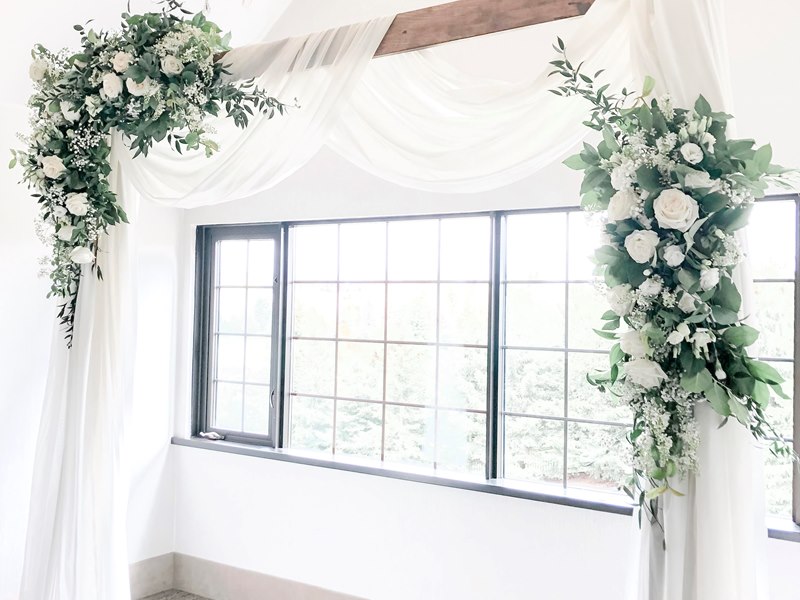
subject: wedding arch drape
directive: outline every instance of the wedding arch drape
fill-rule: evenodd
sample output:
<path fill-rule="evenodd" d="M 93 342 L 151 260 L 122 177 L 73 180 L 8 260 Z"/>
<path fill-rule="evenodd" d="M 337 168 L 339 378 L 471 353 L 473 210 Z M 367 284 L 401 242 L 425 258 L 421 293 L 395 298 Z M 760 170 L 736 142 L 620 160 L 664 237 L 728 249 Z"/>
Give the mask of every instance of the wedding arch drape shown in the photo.
<path fill-rule="evenodd" d="M 130 215 L 140 196 L 159 203 L 186 208 L 240 199 L 267 189 L 302 167 L 325 143 L 363 169 L 401 185 L 433 191 L 468 192 L 492 189 L 523 178 L 562 158 L 588 131 L 581 125 L 587 110 L 577 99 L 565 100 L 549 94 L 548 65 L 531 65 L 537 76 L 524 83 L 510 84 L 467 76 L 438 58 L 435 50 L 370 60 L 390 23 L 391 17 L 298 38 L 236 49 L 227 56 L 234 77 L 256 76 L 258 83 L 285 101 L 296 96 L 300 106 L 271 121 L 257 115 L 244 132 L 223 121 L 215 124 L 222 151 L 210 159 L 157 148 L 147 157 L 132 160 L 119 137 L 113 142 L 113 183 Z M 101 283 L 86 269 L 80 291 L 73 349 L 67 352 L 58 332 L 54 340 L 46 402 L 38 444 L 22 592 L 22 600 L 125 600 L 129 598 L 125 544 L 125 473 L 123 437 L 130 390 L 131 323 L 135 317 L 128 278 L 134 225 L 116 227 L 102 243 L 105 278 Z M 687 482 L 687 497 L 667 499 L 664 519 L 668 544 L 665 553 L 657 530 L 645 526 L 630 596 L 639 600 L 707 599 L 748 600 L 767 597 L 759 566 L 765 537 L 758 456 L 746 431 L 733 425 L 717 430 L 718 418 L 701 406 L 701 475 Z M 604 67 L 613 83 L 627 86 L 650 74 L 684 106 L 702 91 L 716 108 L 730 107 L 721 0 L 597 0 L 572 35 L 564 36 L 574 61 L 587 59 L 592 71 Z"/>

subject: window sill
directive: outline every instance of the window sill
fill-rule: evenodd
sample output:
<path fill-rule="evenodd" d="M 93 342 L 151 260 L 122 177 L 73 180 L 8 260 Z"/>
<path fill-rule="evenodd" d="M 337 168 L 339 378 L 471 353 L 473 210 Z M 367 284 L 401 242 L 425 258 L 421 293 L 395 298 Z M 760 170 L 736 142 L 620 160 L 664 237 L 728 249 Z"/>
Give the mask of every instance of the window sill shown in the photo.
<path fill-rule="evenodd" d="M 213 441 L 195 437 L 189 438 L 172 437 L 172 444 L 176 445 L 281 461 L 403 480 L 494 494 L 622 515 L 632 515 L 634 508 L 622 498 L 608 493 L 575 490 L 568 491 L 545 485 L 532 485 L 518 484 L 503 480 L 493 480 L 463 479 L 433 474 L 431 471 L 377 466 L 373 463 L 364 463 L 309 455 L 296 452 L 223 441 Z M 800 528 L 789 520 L 769 518 L 767 524 L 770 538 L 800 543 Z"/>

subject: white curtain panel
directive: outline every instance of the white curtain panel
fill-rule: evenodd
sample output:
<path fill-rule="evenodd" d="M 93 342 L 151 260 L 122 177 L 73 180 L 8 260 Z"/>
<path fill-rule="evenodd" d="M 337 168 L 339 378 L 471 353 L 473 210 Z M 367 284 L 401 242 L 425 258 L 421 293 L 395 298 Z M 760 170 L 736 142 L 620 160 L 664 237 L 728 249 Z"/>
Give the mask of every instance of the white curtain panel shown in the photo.
<path fill-rule="evenodd" d="M 566 154 L 588 131 L 581 125 L 587 109 L 579 100 L 565 101 L 548 93 L 547 66 L 529 83 L 515 85 L 466 76 L 437 58 L 433 50 L 370 61 L 392 19 L 386 18 L 308 36 L 233 50 L 226 58 L 235 77 L 255 76 L 258 83 L 287 102 L 297 97 L 301 106 L 272 121 L 256 116 L 244 131 L 221 119 L 216 125 L 222 151 L 210 160 L 198 153 L 181 156 L 162 146 L 133 161 L 118 138 L 113 143 L 115 187 L 131 215 L 137 192 L 158 203 L 184 208 L 245 198 L 269 188 L 303 166 L 325 142 L 359 166 L 387 180 L 418 189 L 464 193 L 495 188 L 530 175 Z M 130 328 L 135 316 L 129 285 L 130 241 L 136 225 L 117 226 L 103 243 L 106 280 L 99 282 L 87 271 L 79 294 L 74 347 L 68 353 L 60 339 L 55 339 L 45 410 L 38 444 L 22 600 L 128 600 L 124 505 L 126 478 L 122 442 L 131 368 L 122 358 L 132 356 Z M 658 531 L 647 526 L 639 533 L 640 549 L 632 566 L 631 597 L 640 600 L 753 600 L 767 597 L 761 569 L 765 531 L 759 458 L 746 431 L 732 424 L 718 430 L 719 419 L 704 407 L 699 407 L 701 474 L 687 482 L 687 497 L 668 499 L 665 510 L 667 549 L 664 553 Z M 605 68 L 615 85 L 629 85 L 651 74 L 685 106 L 701 91 L 718 108 L 730 108 L 721 0 L 597 0 L 567 43 L 573 61 L 588 59 L 590 69 Z"/>

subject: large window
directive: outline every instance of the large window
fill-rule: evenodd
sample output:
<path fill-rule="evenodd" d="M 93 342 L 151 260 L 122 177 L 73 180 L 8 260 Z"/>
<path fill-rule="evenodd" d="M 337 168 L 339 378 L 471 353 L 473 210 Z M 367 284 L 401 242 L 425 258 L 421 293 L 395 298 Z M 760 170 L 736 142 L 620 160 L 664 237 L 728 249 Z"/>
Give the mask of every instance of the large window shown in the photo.
<path fill-rule="evenodd" d="M 548 490 L 578 489 L 615 493 L 628 471 L 628 409 L 588 385 L 586 372 L 607 368 L 610 343 L 593 333 L 606 302 L 594 279 L 591 255 L 599 243 L 599 225 L 579 210 L 560 210 L 453 216 L 266 225 L 199 227 L 198 244 L 194 434 L 214 432 L 230 440 L 288 449 L 300 456 L 311 455 L 380 468 L 429 472 L 447 478 L 502 481 L 505 486 Z M 758 324 L 763 333 L 753 353 L 775 365 L 787 378 L 786 392 L 793 394 L 795 286 L 798 208 L 794 195 L 760 201 L 755 207 L 749 234 Z M 766 481 L 769 512 L 786 518 L 792 514 L 792 465 L 769 458 Z M 770 411 L 783 438 L 793 438 L 793 402 L 777 399 Z"/>

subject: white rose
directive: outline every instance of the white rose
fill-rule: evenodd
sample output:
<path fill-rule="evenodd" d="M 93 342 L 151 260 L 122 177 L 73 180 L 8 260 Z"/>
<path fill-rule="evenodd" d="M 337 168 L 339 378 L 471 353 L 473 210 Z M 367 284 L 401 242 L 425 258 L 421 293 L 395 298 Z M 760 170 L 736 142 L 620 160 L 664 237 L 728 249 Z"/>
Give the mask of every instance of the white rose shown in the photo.
<path fill-rule="evenodd" d="M 73 104 L 69 102 L 63 101 L 60 104 L 60 110 L 63 116 L 68 122 L 73 123 L 80 118 L 80 112 L 76 110 Z"/>
<path fill-rule="evenodd" d="M 648 389 L 657 387 L 668 377 L 658 363 L 644 358 L 638 358 L 624 364 L 624 370 L 626 377 L 634 383 Z"/>
<path fill-rule="evenodd" d="M 685 233 L 699 217 L 699 206 L 695 200 L 678 189 L 671 188 L 661 192 L 654 202 L 653 206 L 656 218 L 660 227 L 667 229 L 675 229 Z"/>
<path fill-rule="evenodd" d="M 699 171 L 693 170 L 685 175 L 684 183 L 685 187 L 696 189 L 697 188 L 711 188 L 714 186 L 714 182 L 706 171 Z"/>
<path fill-rule="evenodd" d="M 156 83 L 148 76 L 140 83 L 138 83 L 131 78 L 126 79 L 126 86 L 128 90 L 132 95 L 137 97 L 150 95 L 156 90 Z"/>
<path fill-rule="evenodd" d="M 42 59 L 35 59 L 31 64 L 29 68 L 29 75 L 32 80 L 36 81 L 40 81 L 44 78 L 48 71 L 49 67 L 48 62 Z"/>
<path fill-rule="evenodd" d="M 668 266 L 673 267 L 677 267 L 682 264 L 685 258 L 685 255 L 679 247 L 675 245 L 671 245 L 664 248 L 663 255 L 664 259 Z"/>
<path fill-rule="evenodd" d="M 80 264 L 88 264 L 94 260 L 94 256 L 90 249 L 86 247 L 82 246 L 78 246 L 73 249 L 70 253 L 70 260 L 75 263 Z"/>
<path fill-rule="evenodd" d="M 122 91 L 122 79 L 117 75 L 113 73 L 106 73 L 102 79 L 102 90 L 107 98 L 113 99 L 119 96 Z"/>
<path fill-rule="evenodd" d="M 628 188 L 617 192 L 613 195 L 609 203 L 607 214 L 609 221 L 619 221 L 631 218 L 633 215 L 633 210 L 639 205 L 639 197 L 632 189 Z"/>
<path fill-rule="evenodd" d="M 68 211 L 72 214 L 78 216 L 84 216 L 88 211 L 89 205 L 88 198 L 86 193 L 73 193 L 68 196 L 65 204 Z"/>
<path fill-rule="evenodd" d="M 641 294 L 648 296 L 653 297 L 659 294 L 663 287 L 661 282 L 657 279 L 649 278 L 642 283 L 638 288 Z"/>
<path fill-rule="evenodd" d="M 640 358 L 644 357 L 649 349 L 649 347 L 641 333 L 635 330 L 631 330 L 622 334 L 619 341 L 621 350 L 634 358 Z"/>
<path fill-rule="evenodd" d="M 711 289 L 719 283 L 720 277 L 719 268 L 709 268 L 701 270 L 700 279 L 700 285 L 702 289 L 706 291 Z"/>
<path fill-rule="evenodd" d="M 60 219 L 64 218 L 67 214 L 67 213 L 66 209 L 62 206 L 55 206 L 52 211 L 55 218 Z"/>
<path fill-rule="evenodd" d="M 61 240 L 67 242 L 71 241 L 72 237 L 75 227 L 70 225 L 64 225 L 58 230 L 57 237 Z"/>
<path fill-rule="evenodd" d="M 161 70 L 167 75 L 179 75 L 183 71 L 184 65 L 178 58 L 172 55 L 167 55 L 161 59 Z"/>
<path fill-rule="evenodd" d="M 696 144 L 690 142 L 682 145 L 680 149 L 681 154 L 686 161 L 691 164 L 698 164 L 703 160 L 704 156 L 702 148 Z M 688 133 L 692 133 L 691 126 Z"/>
<path fill-rule="evenodd" d="M 114 56 L 111 63 L 114 70 L 118 73 L 122 73 L 130 66 L 133 61 L 133 55 L 127 52 L 118 51 Z"/>
<path fill-rule="evenodd" d="M 88 113 L 93 117 L 99 113 L 102 108 L 102 101 L 99 96 L 93 95 L 86 97 L 84 104 Z"/>
<path fill-rule="evenodd" d="M 686 313 L 692 313 L 695 309 L 695 300 L 691 294 L 684 292 L 678 302 L 678 308 Z"/>
<path fill-rule="evenodd" d="M 631 293 L 632 287 L 628 284 L 622 284 L 614 287 L 609 290 L 607 295 L 607 299 L 613 312 L 619 316 L 625 316 L 632 310 L 634 301 L 633 294 Z"/>
<path fill-rule="evenodd" d="M 66 169 L 60 157 L 56 156 L 45 156 L 40 158 L 40 160 L 44 174 L 47 178 L 55 179 L 61 176 Z"/>
<path fill-rule="evenodd" d="M 652 259 L 659 241 L 659 237 L 656 232 L 647 230 L 639 230 L 630 234 L 625 238 L 624 245 L 628 253 L 635 262 L 642 264 L 646 263 Z"/>
<path fill-rule="evenodd" d="M 706 152 L 713 155 L 713 149 L 716 142 L 716 138 L 709 132 L 705 132 L 700 136 L 699 140 Z"/>

